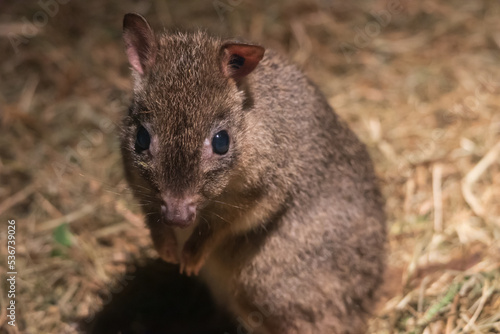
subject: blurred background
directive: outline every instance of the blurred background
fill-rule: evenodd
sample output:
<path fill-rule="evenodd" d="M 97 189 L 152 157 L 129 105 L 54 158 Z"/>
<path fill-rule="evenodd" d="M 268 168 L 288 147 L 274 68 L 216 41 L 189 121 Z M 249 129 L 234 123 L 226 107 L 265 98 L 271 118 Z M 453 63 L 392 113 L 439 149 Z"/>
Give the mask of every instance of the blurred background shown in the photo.
<path fill-rule="evenodd" d="M 389 221 L 388 268 L 380 302 L 370 324 L 370 333 L 500 333 L 500 2 L 491 0 L 376 0 L 372 1 L 296 0 L 118 1 L 76 0 L 4 1 L 0 1 L 0 333 L 224 333 L 236 333 L 237 321 L 212 304 L 205 288 L 197 281 L 176 276 L 177 269 L 161 263 L 154 252 L 140 212 L 124 180 L 118 145 L 120 122 L 130 102 L 130 70 L 122 47 L 121 28 L 123 15 L 129 11 L 143 14 L 157 31 L 164 28 L 205 29 L 214 34 L 245 37 L 289 56 L 322 90 L 333 107 L 368 146 L 381 179 Z M 8 326 L 7 224 L 9 219 L 16 220 L 16 327 Z"/>

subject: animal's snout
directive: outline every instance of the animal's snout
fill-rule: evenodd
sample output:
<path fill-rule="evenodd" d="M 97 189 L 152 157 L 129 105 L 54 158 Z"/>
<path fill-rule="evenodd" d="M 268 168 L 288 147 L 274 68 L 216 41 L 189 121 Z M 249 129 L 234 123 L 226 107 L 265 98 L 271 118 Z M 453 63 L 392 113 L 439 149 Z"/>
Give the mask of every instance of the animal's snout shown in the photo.
<path fill-rule="evenodd" d="M 194 199 L 190 197 L 182 198 L 174 198 L 162 196 L 163 198 L 163 203 L 161 207 L 162 220 L 165 224 L 179 227 L 184 228 L 190 225 L 194 221 L 196 214 L 197 205 Z"/>

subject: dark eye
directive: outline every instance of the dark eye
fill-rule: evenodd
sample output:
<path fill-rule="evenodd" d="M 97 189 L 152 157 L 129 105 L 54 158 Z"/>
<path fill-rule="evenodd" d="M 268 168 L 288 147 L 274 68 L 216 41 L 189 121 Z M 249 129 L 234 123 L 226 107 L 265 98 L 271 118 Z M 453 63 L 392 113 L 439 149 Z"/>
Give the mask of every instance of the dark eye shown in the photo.
<path fill-rule="evenodd" d="M 142 151 L 149 149 L 150 143 L 150 136 L 147 130 L 142 126 L 140 126 L 137 132 L 136 140 L 135 144 L 137 150 Z"/>
<path fill-rule="evenodd" d="M 230 140 L 228 133 L 224 129 L 216 134 L 215 135 L 212 140 L 212 142 L 213 152 L 217 154 L 222 155 L 228 152 L 229 148 Z"/>

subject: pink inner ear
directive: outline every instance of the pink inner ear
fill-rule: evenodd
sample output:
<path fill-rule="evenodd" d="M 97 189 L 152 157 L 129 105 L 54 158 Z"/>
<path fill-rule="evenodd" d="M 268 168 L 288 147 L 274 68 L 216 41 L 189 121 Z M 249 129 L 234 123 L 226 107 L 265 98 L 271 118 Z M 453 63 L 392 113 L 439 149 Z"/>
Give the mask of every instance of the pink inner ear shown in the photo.
<path fill-rule="evenodd" d="M 264 55 L 265 50 L 263 47 L 255 45 L 232 43 L 228 43 L 223 46 L 224 52 L 222 62 L 223 74 L 236 80 L 241 79 L 253 71 L 262 59 Z M 229 63 L 236 56 L 243 58 L 242 64 L 235 66 Z"/>
<path fill-rule="evenodd" d="M 137 51 L 134 47 L 130 46 L 128 46 L 126 50 L 126 53 L 130 64 L 133 68 L 137 72 L 142 75 L 144 74 L 144 70 L 141 63 L 139 55 Z"/>
<path fill-rule="evenodd" d="M 154 61 L 155 53 L 155 40 L 153 32 L 146 20 L 138 14 L 130 13 L 124 16 L 123 27 L 123 37 L 126 48 L 126 52 L 129 62 L 133 69 L 141 75 L 148 71 Z"/>

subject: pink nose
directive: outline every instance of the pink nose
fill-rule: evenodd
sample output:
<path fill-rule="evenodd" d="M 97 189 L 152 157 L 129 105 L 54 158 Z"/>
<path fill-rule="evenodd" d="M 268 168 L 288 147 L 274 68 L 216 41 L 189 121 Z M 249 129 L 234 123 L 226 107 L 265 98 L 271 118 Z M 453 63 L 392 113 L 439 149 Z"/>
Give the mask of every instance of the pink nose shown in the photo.
<path fill-rule="evenodd" d="M 187 227 L 193 222 L 196 215 L 196 205 L 192 199 L 188 198 L 183 198 L 179 199 L 175 198 L 167 198 L 163 197 L 164 200 L 162 206 L 161 204 L 162 221 L 167 225 L 182 227 Z"/>

